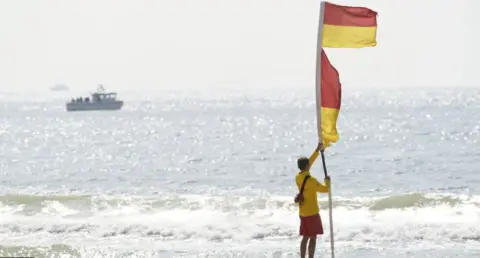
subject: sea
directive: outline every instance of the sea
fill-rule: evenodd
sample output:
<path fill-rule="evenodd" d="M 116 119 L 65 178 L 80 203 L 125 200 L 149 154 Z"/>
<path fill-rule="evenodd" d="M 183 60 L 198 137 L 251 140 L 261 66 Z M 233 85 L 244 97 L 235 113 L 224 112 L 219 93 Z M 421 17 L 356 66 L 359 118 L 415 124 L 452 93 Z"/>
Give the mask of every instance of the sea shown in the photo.
<path fill-rule="evenodd" d="M 0 257 L 265 257 L 274 258 L 299 257 L 299 220 L 297 206 L 292 202 L 297 190 L 294 182 L 297 157 L 310 155 L 316 146 L 317 138 L 314 89 L 286 89 L 167 91 L 119 91 L 119 98 L 125 100 L 124 109 L 117 111 L 65 112 L 65 102 L 76 96 L 71 92 L 0 92 Z M 412 257 L 424 258 L 459 257 L 467 258 L 480 257 L 480 88 L 454 87 L 357 88 L 344 86 L 338 125 L 340 140 L 325 151 L 326 167 L 332 181 L 332 209 L 333 233 L 330 229 L 327 194 L 319 194 L 320 212 L 326 234 L 318 238 L 316 257 L 330 257 L 330 234 L 334 235 L 335 257 L 349 258 Z M 320 157 L 310 172 L 322 182 L 324 174 Z"/>

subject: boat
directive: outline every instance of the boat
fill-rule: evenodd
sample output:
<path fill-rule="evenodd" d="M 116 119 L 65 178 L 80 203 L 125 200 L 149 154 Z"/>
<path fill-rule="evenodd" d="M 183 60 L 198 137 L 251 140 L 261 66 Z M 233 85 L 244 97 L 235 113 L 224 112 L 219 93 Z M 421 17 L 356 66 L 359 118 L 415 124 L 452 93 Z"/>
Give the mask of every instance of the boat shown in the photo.
<path fill-rule="evenodd" d="M 63 84 L 57 84 L 50 88 L 51 91 L 68 91 L 69 89 L 69 87 Z"/>
<path fill-rule="evenodd" d="M 67 111 L 85 111 L 106 110 L 119 110 L 123 107 L 124 101 L 120 100 L 117 100 L 117 93 L 113 92 L 105 92 L 103 85 L 99 85 L 96 92 L 91 94 L 91 98 L 88 97 L 82 98 L 73 99 L 69 102 L 67 102 L 66 107 Z"/>

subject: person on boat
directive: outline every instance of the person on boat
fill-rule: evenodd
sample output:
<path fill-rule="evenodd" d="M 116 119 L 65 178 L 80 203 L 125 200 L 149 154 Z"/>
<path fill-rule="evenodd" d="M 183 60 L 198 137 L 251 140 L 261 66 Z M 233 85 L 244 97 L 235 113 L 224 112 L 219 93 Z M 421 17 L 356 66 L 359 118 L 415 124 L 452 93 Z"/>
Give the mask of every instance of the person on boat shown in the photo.
<path fill-rule="evenodd" d="M 319 207 L 317 199 L 317 192 L 325 193 L 329 193 L 330 182 L 330 178 L 326 177 L 324 180 L 324 185 L 319 183 L 316 178 L 310 175 L 310 168 L 314 163 L 318 156 L 320 151 L 324 152 L 322 144 L 320 142 L 310 158 L 302 157 L 297 160 L 297 164 L 300 171 L 296 176 L 295 181 L 300 192 L 302 185 L 305 182 L 303 193 L 299 193 L 300 198 L 295 198 L 295 202 L 299 205 L 299 210 L 300 224 L 299 233 L 302 238 L 300 245 L 300 252 L 301 258 L 305 258 L 307 246 L 308 242 L 308 257 L 313 258 L 315 252 L 317 235 L 323 235 L 323 227 L 319 212 Z"/>

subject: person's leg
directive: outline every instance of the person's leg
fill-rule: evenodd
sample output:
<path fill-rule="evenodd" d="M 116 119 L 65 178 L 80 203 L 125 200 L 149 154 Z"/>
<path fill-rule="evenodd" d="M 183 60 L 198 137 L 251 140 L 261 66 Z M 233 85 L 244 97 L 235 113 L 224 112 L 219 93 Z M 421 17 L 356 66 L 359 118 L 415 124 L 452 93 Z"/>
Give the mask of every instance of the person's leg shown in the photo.
<path fill-rule="evenodd" d="M 309 258 L 313 258 L 315 253 L 316 245 L 317 235 L 322 235 L 323 233 L 323 229 L 321 221 L 319 214 L 318 214 L 311 216 L 303 218 L 305 223 L 304 223 L 306 230 L 305 229 L 306 234 L 303 235 L 309 236 L 308 237 L 308 250 Z"/>
<path fill-rule="evenodd" d="M 300 246 L 300 254 L 301 258 L 305 258 L 306 256 L 307 243 L 309 238 L 306 236 L 308 232 L 307 231 L 307 226 L 305 222 L 305 218 L 301 216 L 300 217 L 300 222 L 299 235 L 303 237 L 302 238 Z"/>
<path fill-rule="evenodd" d="M 314 255 L 316 247 L 316 241 L 317 237 L 316 236 L 313 236 L 309 237 L 308 251 L 309 257 L 310 258 L 314 258 Z"/>
<path fill-rule="evenodd" d="M 306 255 L 307 243 L 309 239 L 309 237 L 305 236 L 304 235 L 301 241 L 300 250 L 300 254 L 301 258 L 306 258 Z"/>

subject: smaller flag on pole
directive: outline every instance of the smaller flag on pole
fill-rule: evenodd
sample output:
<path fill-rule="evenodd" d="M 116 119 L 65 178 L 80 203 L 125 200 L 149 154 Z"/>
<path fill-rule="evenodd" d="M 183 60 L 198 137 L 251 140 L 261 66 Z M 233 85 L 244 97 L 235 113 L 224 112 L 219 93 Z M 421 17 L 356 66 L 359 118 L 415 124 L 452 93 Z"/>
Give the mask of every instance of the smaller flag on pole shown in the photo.
<path fill-rule="evenodd" d="M 323 26 L 323 34 L 322 47 L 338 48 L 359 48 L 376 46 L 377 18 L 377 12 L 365 7 L 354 7 L 338 5 L 327 2 L 325 3 Z"/>
<path fill-rule="evenodd" d="M 336 128 L 336 124 L 341 104 L 341 85 L 338 72 L 334 66 L 330 62 L 324 50 L 322 48 L 321 55 L 321 85 L 320 83 L 321 91 L 321 119 L 322 141 L 324 148 L 328 147 L 340 139 Z"/>

